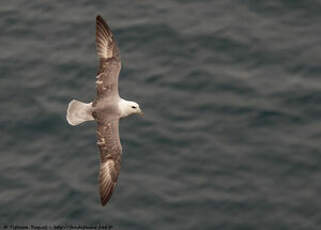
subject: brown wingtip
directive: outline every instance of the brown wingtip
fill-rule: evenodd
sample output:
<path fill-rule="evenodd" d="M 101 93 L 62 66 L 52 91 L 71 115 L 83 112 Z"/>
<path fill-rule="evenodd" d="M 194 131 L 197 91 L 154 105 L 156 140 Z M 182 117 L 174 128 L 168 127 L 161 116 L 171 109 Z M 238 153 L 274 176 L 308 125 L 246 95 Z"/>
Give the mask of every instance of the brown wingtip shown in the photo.
<path fill-rule="evenodd" d="M 98 15 L 96 17 L 96 24 L 99 23 L 101 23 L 103 27 L 106 27 L 104 28 L 108 31 L 110 31 L 110 29 L 108 25 L 105 20 L 104 20 L 102 16 Z"/>
<path fill-rule="evenodd" d="M 115 186 L 112 186 L 111 190 L 106 194 L 101 194 L 100 201 L 101 201 L 101 205 L 104 206 L 106 205 L 111 198 L 113 193 L 113 187 Z"/>
<path fill-rule="evenodd" d="M 103 20 L 103 19 L 99 14 L 96 16 L 96 20 Z"/>
<path fill-rule="evenodd" d="M 101 23 L 109 30 L 109 28 L 106 22 L 103 18 L 102 16 L 98 15 L 96 17 L 96 22 L 100 22 Z"/>
<path fill-rule="evenodd" d="M 106 207 L 107 201 L 103 201 L 101 198 L 101 204 L 104 208 L 105 205 Z"/>

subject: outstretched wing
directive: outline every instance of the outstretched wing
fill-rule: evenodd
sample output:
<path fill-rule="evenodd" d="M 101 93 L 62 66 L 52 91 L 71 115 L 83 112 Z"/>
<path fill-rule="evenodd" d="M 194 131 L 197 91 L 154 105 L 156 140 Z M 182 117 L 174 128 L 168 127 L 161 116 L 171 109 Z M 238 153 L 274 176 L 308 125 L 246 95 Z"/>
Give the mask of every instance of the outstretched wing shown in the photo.
<path fill-rule="evenodd" d="M 96 18 L 96 44 L 97 54 L 99 58 L 99 69 L 96 79 L 97 97 L 98 99 L 103 96 L 111 96 L 118 95 L 118 77 L 121 67 L 121 63 L 119 54 L 119 50 L 113 35 L 109 27 L 102 17 L 98 15 Z"/>
<path fill-rule="evenodd" d="M 99 148 L 100 152 L 100 164 L 99 183 L 101 203 L 104 206 L 109 201 L 117 183 L 117 181 L 120 169 L 122 149 L 119 137 L 119 120 L 115 120 L 110 122 L 104 123 L 98 123 L 97 128 L 97 144 Z"/>

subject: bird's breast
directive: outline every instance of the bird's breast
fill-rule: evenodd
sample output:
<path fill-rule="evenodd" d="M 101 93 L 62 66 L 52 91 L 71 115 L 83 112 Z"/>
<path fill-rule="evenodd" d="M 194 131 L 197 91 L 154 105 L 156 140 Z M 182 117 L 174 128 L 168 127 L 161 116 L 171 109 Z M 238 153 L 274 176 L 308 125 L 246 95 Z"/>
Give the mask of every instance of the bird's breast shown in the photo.
<path fill-rule="evenodd" d="M 120 117 L 120 112 L 118 107 L 118 103 L 113 102 L 110 100 L 101 100 L 97 102 L 93 108 L 93 117 L 99 122 L 106 122 L 117 119 Z"/>

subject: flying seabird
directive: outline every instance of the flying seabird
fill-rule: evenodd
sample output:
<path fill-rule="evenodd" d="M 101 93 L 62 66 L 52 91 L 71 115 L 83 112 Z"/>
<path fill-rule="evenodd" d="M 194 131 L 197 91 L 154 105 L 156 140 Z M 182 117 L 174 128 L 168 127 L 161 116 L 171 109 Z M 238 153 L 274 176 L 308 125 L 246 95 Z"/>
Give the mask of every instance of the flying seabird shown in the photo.
<path fill-rule="evenodd" d="M 97 143 L 100 153 L 100 164 L 99 181 L 100 199 L 103 206 L 108 202 L 115 188 L 120 169 L 121 162 L 122 148 L 119 135 L 119 119 L 126 117 L 132 114 L 138 114 L 143 115 L 142 111 L 136 102 L 125 100 L 119 96 L 118 87 L 118 78 L 121 67 L 121 62 L 118 48 L 114 37 L 109 27 L 102 17 L 98 15 L 96 18 L 96 48 L 99 59 L 99 70 L 96 79 L 96 86 L 97 96 L 91 103 L 84 103 L 77 100 L 70 101 L 67 111 L 66 118 L 69 124 L 74 126 L 87 121 L 95 120 L 97 123 Z"/>

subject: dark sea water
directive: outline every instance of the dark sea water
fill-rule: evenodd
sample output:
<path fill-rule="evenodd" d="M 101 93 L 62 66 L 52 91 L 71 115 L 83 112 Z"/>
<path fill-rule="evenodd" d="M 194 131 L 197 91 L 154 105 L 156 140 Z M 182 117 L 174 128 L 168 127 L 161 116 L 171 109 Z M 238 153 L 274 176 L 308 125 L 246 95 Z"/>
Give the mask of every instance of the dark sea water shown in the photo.
<path fill-rule="evenodd" d="M 0 2 L 0 155 L 0 229 L 4 224 L 52 226 L 56 224 L 95 225 L 99 224 L 112 225 L 112 229 L 163 230 L 214 229 L 267 230 L 321 229 L 321 1 L 275 0 L 270 1 L 156 0 L 88 1 L 13 0 Z M 74 98 L 88 102 L 95 97 L 95 77 L 97 70 L 97 59 L 95 49 L 95 16 L 100 13 L 109 23 L 119 44 L 123 65 L 120 77 L 120 90 L 122 97 L 140 102 L 145 114 L 144 119 L 134 116 L 121 121 L 120 130 L 124 153 L 119 182 L 112 198 L 105 208 L 100 205 L 98 190 L 99 155 L 96 143 L 96 125 L 93 121 L 73 128 L 66 123 L 65 114 L 68 102 Z"/>

